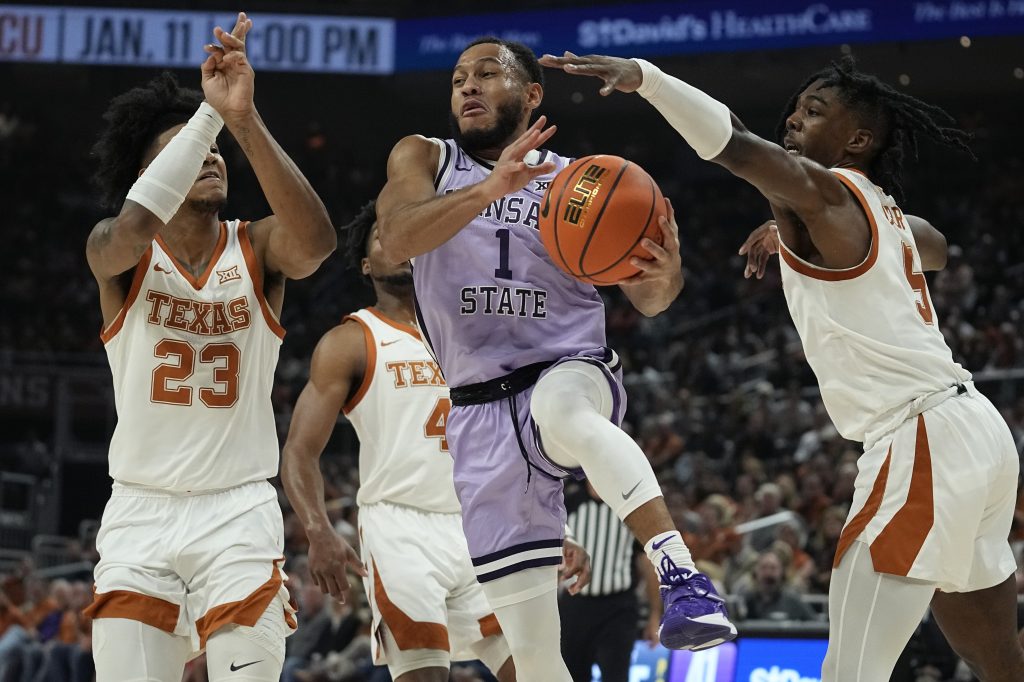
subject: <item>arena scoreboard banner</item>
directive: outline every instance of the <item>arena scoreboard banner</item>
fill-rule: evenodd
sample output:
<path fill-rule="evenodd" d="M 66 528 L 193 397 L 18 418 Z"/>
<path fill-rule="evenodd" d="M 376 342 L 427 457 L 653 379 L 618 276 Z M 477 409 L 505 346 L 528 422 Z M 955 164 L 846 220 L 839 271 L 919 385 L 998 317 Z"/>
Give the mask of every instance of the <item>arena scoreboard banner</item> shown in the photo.
<path fill-rule="evenodd" d="M 526 43 L 538 53 L 576 52 L 644 56 L 786 48 L 830 44 L 905 41 L 981 35 L 1024 35 L 1024 0 L 834 0 L 817 2 L 805 0 L 700 0 L 692 1 L 631 4 L 405 20 L 381 18 L 255 13 L 248 51 L 255 68 L 280 71 L 367 74 L 450 68 L 464 45 L 479 35 L 489 34 Z M 228 11 L 206 12 L 191 10 L 124 9 L 18 5 L 0 5 L 0 61 L 187 68 L 201 62 L 214 25 L 231 27 L 235 15 Z"/>
<path fill-rule="evenodd" d="M 565 49 L 580 54 L 594 53 L 627 56 L 645 56 L 786 48 L 816 45 L 929 39 L 967 35 L 1003 35 L 1024 34 L 1024 0 L 838 0 L 823 2 L 792 0 L 701 0 L 696 1 L 622 5 L 402 21 L 398 23 L 396 65 L 399 70 L 450 68 L 464 45 L 474 37 L 487 34 L 523 42 L 539 53 L 561 54 Z"/>
<path fill-rule="evenodd" d="M 237 15 L 230 12 L 169 11 L 165 10 L 43 7 L 0 5 L 0 61 L 55 62 L 73 64 L 191 68 L 197 66 L 207 57 L 202 45 L 212 41 L 212 27 L 219 25 L 230 31 Z M 256 69 L 301 72 L 325 72 L 359 74 L 388 74 L 394 71 L 394 21 L 390 19 L 260 13 L 254 16 L 254 26 L 247 38 L 248 56 Z"/>

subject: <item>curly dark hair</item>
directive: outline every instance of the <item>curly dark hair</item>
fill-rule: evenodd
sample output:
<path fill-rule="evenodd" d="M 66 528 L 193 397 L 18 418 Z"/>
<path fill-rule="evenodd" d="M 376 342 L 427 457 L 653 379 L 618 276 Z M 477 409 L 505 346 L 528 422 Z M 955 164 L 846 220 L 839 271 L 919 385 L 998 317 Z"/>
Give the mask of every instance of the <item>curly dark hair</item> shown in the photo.
<path fill-rule="evenodd" d="M 916 161 L 918 154 L 918 140 L 920 136 L 967 153 L 972 159 L 976 159 L 968 144 L 972 135 L 952 125 L 956 120 L 942 108 L 924 102 L 908 94 L 900 92 L 871 75 L 858 71 L 853 56 L 847 55 L 810 76 L 796 91 L 787 104 L 776 130 L 777 137 L 781 141 L 786 131 L 786 121 L 795 109 L 800 94 L 820 78 L 823 87 L 834 87 L 839 93 L 841 101 L 883 140 L 878 152 L 870 161 L 868 172 L 872 179 L 899 202 L 903 202 L 902 178 L 904 161 L 908 154 Z"/>
<path fill-rule="evenodd" d="M 495 44 L 507 48 L 514 56 L 519 64 L 521 75 L 526 83 L 537 83 L 544 86 L 544 71 L 532 49 L 520 42 L 501 39 L 494 36 L 485 36 L 476 39 L 467 45 L 466 50 L 474 46 L 482 44 Z"/>
<path fill-rule="evenodd" d="M 188 121 L 196 111 L 203 99 L 202 93 L 196 90 L 181 87 L 173 74 L 164 72 L 143 86 L 134 88 L 114 98 L 103 116 L 107 124 L 91 151 L 98 161 L 98 168 L 94 176 L 94 181 L 101 194 L 101 201 L 104 206 L 115 211 L 119 210 L 141 167 L 144 154 L 159 135 L 170 128 Z"/>
<path fill-rule="evenodd" d="M 350 223 L 340 228 L 345 237 L 345 252 L 344 259 L 346 267 L 353 269 L 357 272 L 361 271 L 362 260 L 368 256 L 369 238 L 377 219 L 376 212 L 376 200 L 370 200 L 359 211 Z"/>

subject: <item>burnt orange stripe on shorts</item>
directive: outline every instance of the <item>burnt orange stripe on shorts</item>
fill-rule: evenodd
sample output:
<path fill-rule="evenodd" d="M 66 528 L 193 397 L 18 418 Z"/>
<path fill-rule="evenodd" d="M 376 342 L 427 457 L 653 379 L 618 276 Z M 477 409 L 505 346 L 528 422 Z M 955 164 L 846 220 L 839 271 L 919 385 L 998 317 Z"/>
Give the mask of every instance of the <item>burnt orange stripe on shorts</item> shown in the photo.
<path fill-rule="evenodd" d="M 162 599 L 139 593 L 125 590 L 116 590 L 102 593 L 94 592 L 93 602 L 83 611 L 83 615 L 92 619 L 105 618 L 122 618 L 140 622 L 169 633 L 173 633 L 176 627 L 180 610 L 179 605 Z"/>
<path fill-rule="evenodd" d="M 492 613 L 478 620 L 479 625 L 482 637 L 487 637 L 501 634 L 502 632 L 498 621 L 495 615 Z"/>
<path fill-rule="evenodd" d="M 870 546 L 875 571 L 893 575 L 906 576 L 914 563 L 926 538 L 934 524 L 934 506 L 931 455 L 923 413 L 918 418 L 913 471 L 906 501 Z"/>
<path fill-rule="evenodd" d="M 430 649 L 450 651 L 447 628 L 439 623 L 415 621 L 390 600 L 381 581 L 379 570 L 371 556 L 374 585 L 374 599 L 385 623 L 395 640 L 400 650 Z"/>
<path fill-rule="evenodd" d="M 839 538 L 833 568 L 838 567 L 844 555 L 851 545 L 860 535 L 877 512 L 883 499 L 888 475 L 892 451 L 891 444 L 886 458 L 876 478 L 871 491 L 861 510 L 846 524 Z"/>
<path fill-rule="evenodd" d="M 252 627 L 267 609 L 278 593 L 283 583 L 276 561 L 272 565 L 272 574 L 269 580 L 241 600 L 215 606 L 207 611 L 203 616 L 196 621 L 196 626 L 200 639 L 200 646 L 205 647 L 208 638 L 223 626 L 230 624 Z M 295 621 L 286 617 L 286 622 L 291 626 Z"/>

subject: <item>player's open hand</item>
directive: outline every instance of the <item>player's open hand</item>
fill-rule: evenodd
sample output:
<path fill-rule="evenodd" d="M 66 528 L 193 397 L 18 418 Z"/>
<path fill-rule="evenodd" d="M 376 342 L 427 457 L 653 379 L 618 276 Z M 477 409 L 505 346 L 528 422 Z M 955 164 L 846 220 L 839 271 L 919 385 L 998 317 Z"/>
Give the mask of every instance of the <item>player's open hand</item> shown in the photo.
<path fill-rule="evenodd" d="M 632 256 L 629 263 L 640 269 L 639 273 L 618 283 L 626 287 L 645 284 L 649 282 L 662 280 L 667 283 L 676 282 L 681 275 L 681 260 L 678 227 L 674 215 L 674 209 L 670 200 L 665 198 L 667 215 L 659 218 L 659 225 L 662 236 L 661 246 L 649 238 L 642 239 L 640 244 L 652 257 L 648 259 Z"/>
<path fill-rule="evenodd" d="M 214 30 L 214 36 L 220 44 L 209 44 L 203 47 L 209 55 L 201 67 L 202 77 L 202 86 L 206 99 L 226 121 L 237 120 L 253 113 L 254 72 L 246 57 L 245 46 L 245 38 L 252 26 L 252 21 L 241 11 L 234 27 L 230 33 L 217 26 Z"/>
<path fill-rule="evenodd" d="M 568 587 L 568 592 L 573 595 L 578 594 L 581 589 L 591 582 L 591 557 L 583 546 L 571 540 L 566 538 L 563 545 L 563 561 L 559 568 L 559 583 L 563 582 L 575 576 L 577 577 L 576 581 Z"/>
<path fill-rule="evenodd" d="M 568 74 L 599 77 L 604 83 L 599 92 L 604 97 L 616 90 L 627 93 L 633 92 L 639 88 L 642 83 L 642 72 L 638 63 L 632 59 L 595 55 L 579 56 L 567 51 L 561 57 L 545 54 L 539 60 L 542 65 L 554 68 L 560 68 Z"/>
<path fill-rule="evenodd" d="M 763 278 L 767 264 L 771 256 L 780 253 L 780 240 L 777 225 L 773 219 L 764 223 L 753 231 L 738 251 L 739 255 L 747 255 L 747 262 L 744 272 L 744 279 L 754 276 L 758 279 Z"/>
<path fill-rule="evenodd" d="M 309 533 L 309 549 L 308 553 L 309 569 L 313 581 L 321 590 L 344 603 L 344 594 L 349 588 L 346 569 L 351 568 L 358 576 L 366 577 L 368 573 L 355 550 L 337 533 L 329 528 L 322 531 Z"/>
<path fill-rule="evenodd" d="M 555 125 L 545 128 L 547 121 L 546 116 L 541 116 L 522 135 L 504 149 L 489 176 L 482 184 L 486 184 L 492 199 L 496 200 L 510 193 L 522 189 L 535 178 L 552 172 L 555 168 L 553 161 L 531 166 L 525 162 L 526 155 L 542 145 L 553 136 L 557 129 Z"/>

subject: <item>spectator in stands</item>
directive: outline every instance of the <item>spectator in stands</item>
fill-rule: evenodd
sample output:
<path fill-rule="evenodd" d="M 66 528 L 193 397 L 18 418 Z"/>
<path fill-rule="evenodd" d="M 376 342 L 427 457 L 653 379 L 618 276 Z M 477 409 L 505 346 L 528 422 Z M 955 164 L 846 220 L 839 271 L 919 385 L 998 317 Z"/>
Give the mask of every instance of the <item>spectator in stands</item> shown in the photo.
<path fill-rule="evenodd" d="M 813 620 L 814 614 L 798 595 L 784 586 L 784 571 L 783 562 L 775 550 L 761 553 L 754 570 L 754 589 L 745 595 L 743 601 L 747 619 L 758 620 L 799 621 Z"/>

